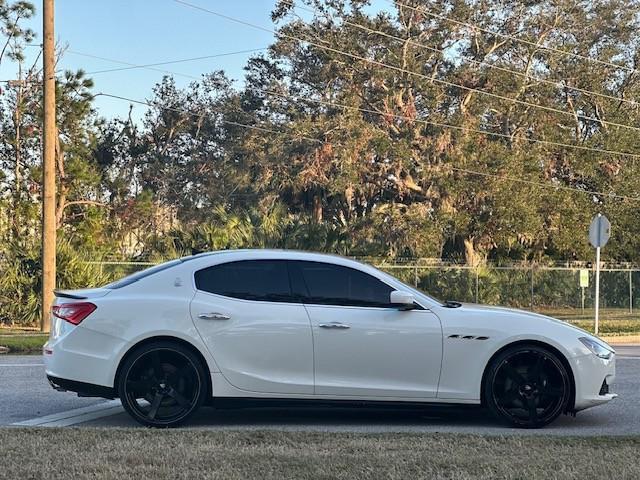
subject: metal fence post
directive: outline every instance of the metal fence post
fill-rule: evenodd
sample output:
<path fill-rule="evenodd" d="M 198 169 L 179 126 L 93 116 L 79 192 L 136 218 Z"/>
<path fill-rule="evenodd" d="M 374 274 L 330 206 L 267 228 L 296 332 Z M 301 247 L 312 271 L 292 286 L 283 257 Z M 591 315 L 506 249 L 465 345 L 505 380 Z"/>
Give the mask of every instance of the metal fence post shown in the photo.
<path fill-rule="evenodd" d="M 479 303 L 479 268 L 477 265 L 475 268 L 475 304 Z"/>
<path fill-rule="evenodd" d="M 533 310 L 534 306 L 534 267 L 532 263 L 530 271 L 531 276 L 530 291 L 531 295 L 530 302 L 530 309 Z"/>
<path fill-rule="evenodd" d="M 629 270 L 629 313 L 632 314 L 633 312 L 633 293 L 632 274 L 632 270 Z"/>
<path fill-rule="evenodd" d="M 418 268 L 416 264 L 414 267 L 414 286 L 417 290 L 419 284 L 418 273 Z"/>

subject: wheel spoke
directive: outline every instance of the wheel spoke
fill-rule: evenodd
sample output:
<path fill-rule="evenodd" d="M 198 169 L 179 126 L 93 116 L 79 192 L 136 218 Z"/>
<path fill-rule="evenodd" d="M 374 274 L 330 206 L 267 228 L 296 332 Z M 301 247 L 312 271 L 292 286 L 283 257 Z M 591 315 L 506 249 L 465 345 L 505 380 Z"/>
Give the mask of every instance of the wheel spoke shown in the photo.
<path fill-rule="evenodd" d="M 506 406 L 508 404 L 513 404 L 513 402 L 519 398 L 519 390 L 516 388 L 511 388 L 510 390 L 506 391 L 502 399 Z"/>
<path fill-rule="evenodd" d="M 167 378 L 168 383 L 174 386 L 176 385 L 177 381 L 192 369 L 192 364 L 188 363 L 178 370 L 169 375 L 168 380 Z"/>
<path fill-rule="evenodd" d="M 526 383 L 526 381 L 518 371 L 514 368 L 507 362 L 503 363 L 503 367 L 508 377 L 518 386 L 520 386 Z"/>
<path fill-rule="evenodd" d="M 155 379 L 159 381 L 163 378 L 163 371 L 159 353 L 158 351 L 154 351 L 150 353 L 152 363 L 152 367 L 154 374 Z"/>
<path fill-rule="evenodd" d="M 168 396 L 174 399 L 179 405 L 185 409 L 187 409 L 191 408 L 192 404 L 180 393 L 174 389 L 172 389 L 168 392 Z"/>
<path fill-rule="evenodd" d="M 536 361 L 528 376 L 529 376 L 530 381 L 534 382 L 538 382 L 541 376 L 543 365 L 546 359 L 543 355 L 537 355 Z"/>
<path fill-rule="evenodd" d="M 563 396 L 564 392 L 564 389 L 560 387 L 546 386 L 539 390 L 541 394 L 546 396 L 555 397 L 559 397 Z"/>
<path fill-rule="evenodd" d="M 156 393 L 152 402 L 151 405 L 150 409 L 147 415 L 147 416 L 150 420 L 154 420 L 160 405 L 164 396 L 160 393 Z"/>
<path fill-rule="evenodd" d="M 150 380 L 143 379 L 139 380 L 127 380 L 127 386 L 131 392 L 140 394 L 148 392 L 153 384 Z"/>
<path fill-rule="evenodd" d="M 533 397 L 529 397 L 526 402 L 528 410 L 529 416 L 529 420 L 533 422 L 537 421 L 537 410 L 536 399 Z"/>

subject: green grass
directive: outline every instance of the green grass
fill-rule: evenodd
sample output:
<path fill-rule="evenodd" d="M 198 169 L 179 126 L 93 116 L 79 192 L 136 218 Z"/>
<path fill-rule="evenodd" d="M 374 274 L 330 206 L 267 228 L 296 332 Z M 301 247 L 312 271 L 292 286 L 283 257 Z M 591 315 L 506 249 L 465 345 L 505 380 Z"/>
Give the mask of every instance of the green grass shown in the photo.
<path fill-rule="evenodd" d="M 0 346 L 9 347 L 9 353 L 41 353 L 42 347 L 47 340 L 48 335 L 44 334 L 23 334 L 11 333 L 7 334 L 4 330 L 0 330 Z"/>
<path fill-rule="evenodd" d="M 599 335 L 623 335 L 640 334 L 640 310 L 636 310 L 632 313 L 629 313 L 628 309 L 610 309 L 602 309 L 600 313 L 599 330 Z M 585 309 L 584 313 L 579 309 L 536 309 L 536 312 L 566 321 L 590 332 L 594 332 L 594 313 L 593 309 Z"/>
<path fill-rule="evenodd" d="M 568 438 L 545 436 L 521 436 L 491 437 L 449 434 L 392 434 L 277 432 L 273 431 L 231 432 L 194 430 L 50 429 L 0 428 L 0 442 L 3 454 L 0 458 L 0 478 L 99 479 L 148 478 L 172 480 L 200 478 L 223 479 L 366 479 L 531 479 L 640 478 L 640 437 L 619 437 Z"/>

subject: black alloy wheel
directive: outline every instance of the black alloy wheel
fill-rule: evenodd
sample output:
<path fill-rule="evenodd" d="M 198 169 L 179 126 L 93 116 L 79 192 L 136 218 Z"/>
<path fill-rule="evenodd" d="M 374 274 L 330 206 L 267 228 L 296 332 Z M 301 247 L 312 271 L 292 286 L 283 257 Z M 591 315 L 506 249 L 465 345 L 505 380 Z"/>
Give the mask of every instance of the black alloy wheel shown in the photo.
<path fill-rule="evenodd" d="M 207 383 L 203 366 L 199 358 L 188 349 L 180 345 L 169 342 L 159 342 L 142 346 L 127 357 L 121 369 L 118 382 L 118 392 L 124 408 L 135 420 L 144 425 L 155 427 L 173 427 L 185 422 L 204 402 L 207 392 Z"/>
<path fill-rule="evenodd" d="M 484 394 L 485 403 L 497 418 L 510 425 L 523 428 L 538 428 L 549 424 L 562 413 L 566 412 L 571 393 L 571 380 L 567 370 L 556 354 L 542 347 L 522 345 L 511 348 L 499 354 L 492 363 L 485 377 Z"/>

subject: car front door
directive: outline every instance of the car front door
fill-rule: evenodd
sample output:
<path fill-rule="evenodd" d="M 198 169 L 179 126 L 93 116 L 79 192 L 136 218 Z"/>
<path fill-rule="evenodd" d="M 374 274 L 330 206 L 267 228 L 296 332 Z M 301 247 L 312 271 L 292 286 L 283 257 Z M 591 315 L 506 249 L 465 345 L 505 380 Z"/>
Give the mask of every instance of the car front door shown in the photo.
<path fill-rule="evenodd" d="M 196 293 L 191 304 L 191 314 L 196 327 L 227 381 L 237 388 L 251 392 L 291 394 L 313 394 L 313 354 L 312 335 L 308 316 L 302 302 L 292 299 L 286 261 L 278 260 L 248 260 L 219 264 L 195 272 Z"/>
<path fill-rule="evenodd" d="M 436 396 L 440 374 L 442 353 L 442 330 L 438 317 L 426 309 L 402 311 L 390 304 L 390 293 L 394 288 L 367 273 L 348 267 L 320 262 L 296 261 L 290 264 L 293 292 L 303 298 L 312 325 L 314 346 L 315 390 L 316 395 L 354 397 L 432 398 Z"/>

